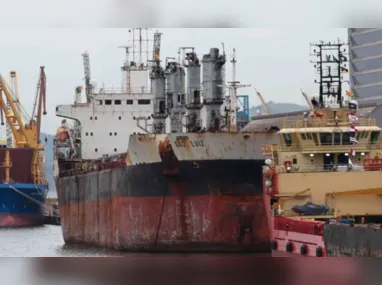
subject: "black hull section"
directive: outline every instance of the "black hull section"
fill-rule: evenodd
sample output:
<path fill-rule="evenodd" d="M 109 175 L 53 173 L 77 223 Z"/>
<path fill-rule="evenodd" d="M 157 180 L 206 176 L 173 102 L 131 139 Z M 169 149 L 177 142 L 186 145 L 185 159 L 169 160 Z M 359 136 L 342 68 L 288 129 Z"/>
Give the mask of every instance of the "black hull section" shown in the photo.
<path fill-rule="evenodd" d="M 327 253 L 329 257 L 382 257 L 382 230 L 363 227 L 352 227 L 340 225 L 325 225 L 324 232 L 324 240 Z"/>
<path fill-rule="evenodd" d="M 262 175 L 261 170 L 265 160 L 209 160 L 207 161 L 179 161 L 176 169 L 165 169 L 162 163 L 155 163 L 125 166 L 99 171 L 90 172 L 85 174 L 80 174 L 59 178 L 61 185 L 57 185 L 60 189 L 69 189 L 64 193 L 69 193 L 70 187 L 67 188 L 66 184 L 75 182 L 78 188 L 82 188 L 86 190 L 85 201 L 103 199 L 111 199 L 117 195 L 116 190 L 118 190 L 118 197 L 158 197 L 174 195 L 174 185 L 180 187 L 184 196 L 208 195 L 249 196 L 262 195 Z M 77 203 L 79 198 L 74 195 L 62 195 L 60 202 L 61 205 L 73 202 Z M 99 194 L 91 189 L 99 187 Z M 72 194 L 77 193 L 74 190 Z"/>

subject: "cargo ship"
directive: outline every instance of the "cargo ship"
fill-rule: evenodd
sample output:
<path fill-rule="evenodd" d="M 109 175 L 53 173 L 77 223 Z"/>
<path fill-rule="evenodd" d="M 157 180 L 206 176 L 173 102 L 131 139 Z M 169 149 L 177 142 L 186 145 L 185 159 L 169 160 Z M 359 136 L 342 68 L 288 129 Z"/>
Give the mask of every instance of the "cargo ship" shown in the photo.
<path fill-rule="evenodd" d="M 159 58 L 161 33 L 154 34 L 152 59 L 143 63 L 142 39 L 144 30 L 135 28 L 131 32 L 139 35 L 139 52 L 135 50 L 134 35 L 132 47 L 126 47 L 126 61 L 122 69 L 124 73 L 124 88 L 119 91 L 102 88 L 96 90 L 90 76 L 89 53 L 84 53 L 85 77 L 85 88 L 77 87 L 75 104 L 56 106 L 56 115 L 64 118 L 56 134 L 54 172 L 57 186 L 63 236 L 66 244 L 84 244 L 121 250 L 152 251 L 231 251 L 270 252 L 269 234 L 262 192 L 262 168 L 265 159 L 259 146 L 275 142 L 277 138 L 272 131 L 241 133 L 236 131 L 235 110 L 236 89 L 243 86 L 232 80 L 229 96 L 224 96 L 226 55 L 217 48 L 213 48 L 200 59 L 193 48 L 180 48 L 178 61 L 166 58 L 165 69 L 161 65 Z M 74 119 L 74 126 L 70 126 L 67 119 Z M 201 89 L 201 66 L 203 66 L 203 80 Z M 151 90 L 148 86 L 147 79 L 151 79 Z M 131 62 L 128 56 L 132 53 L 134 57 Z"/>
<path fill-rule="evenodd" d="M 348 227 L 364 221 L 366 216 L 371 223 L 379 220 L 381 211 L 378 196 L 382 193 L 381 180 L 380 163 L 379 157 L 382 149 L 381 129 L 376 124 L 376 120 L 368 115 L 359 111 L 357 101 L 348 96 L 346 101 L 342 95 L 342 70 L 346 57 L 342 54 L 345 43 L 320 43 L 315 46 L 319 60 L 317 65 L 320 70 L 320 98 L 312 98 L 311 112 L 306 114 L 295 120 L 284 120 L 282 129 L 278 132 L 280 144 L 263 146 L 264 155 L 269 156 L 263 169 L 263 187 L 273 256 L 308 256 L 313 257 L 344 256 L 348 253 L 367 249 L 372 243 L 374 237 L 356 233 L 366 230 L 362 228 Z M 338 51 L 335 57 L 329 54 L 332 50 Z"/>
<path fill-rule="evenodd" d="M 6 119 L 6 133 L 7 139 L 0 149 L 0 158 L 1 164 L 0 177 L 1 181 L 0 188 L 0 227 L 26 227 L 42 225 L 44 218 L 44 213 L 43 209 L 48 189 L 48 185 L 45 178 L 44 147 L 40 142 L 40 130 L 42 114 L 46 114 L 45 107 L 45 90 L 46 78 L 43 66 L 41 67 L 32 117 L 30 117 L 26 114 L 20 102 L 18 87 L 18 77 L 15 71 L 10 71 L 10 80 L 9 87 L 1 75 L 0 78 L 0 87 L 1 125 L 4 125 L 4 116 Z"/>

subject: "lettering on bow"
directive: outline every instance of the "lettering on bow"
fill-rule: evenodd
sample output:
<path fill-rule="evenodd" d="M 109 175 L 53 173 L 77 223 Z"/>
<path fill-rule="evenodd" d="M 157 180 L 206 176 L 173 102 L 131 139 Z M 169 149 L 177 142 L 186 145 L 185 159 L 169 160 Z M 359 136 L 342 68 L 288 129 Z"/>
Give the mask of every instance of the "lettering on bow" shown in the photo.
<path fill-rule="evenodd" d="M 175 143 L 175 146 L 179 148 L 180 147 L 185 147 L 185 144 L 184 140 L 177 140 L 173 143 Z"/>
<path fill-rule="evenodd" d="M 192 147 L 204 147 L 204 141 L 200 140 L 195 140 L 197 141 L 192 141 L 190 142 Z"/>

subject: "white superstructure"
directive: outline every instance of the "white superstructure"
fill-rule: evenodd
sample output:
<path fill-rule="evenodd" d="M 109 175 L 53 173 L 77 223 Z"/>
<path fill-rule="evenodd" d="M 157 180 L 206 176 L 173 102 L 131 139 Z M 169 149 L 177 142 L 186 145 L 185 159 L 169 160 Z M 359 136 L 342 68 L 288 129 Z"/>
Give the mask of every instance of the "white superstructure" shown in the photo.
<path fill-rule="evenodd" d="M 130 47 L 126 47 L 126 60 L 122 69 L 125 73 L 125 86 L 120 90 L 107 90 L 103 87 L 97 88 L 90 78 L 90 67 L 89 54 L 85 52 L 84 57 L 86 100 L 80 100 L 78 94 L 81 90 L 76 90 L 77 96 L 74 105 L 60 105 L 56 107 L 56 115 L 61 117 L 75 120 L 74 128 L 71 134 L 73 140 L 79 153 L 78 156 L 84 159 L 96 159 L 101 157 L 106 154 L 110 155 L 127 152 L 129 136 L 134 133 L 146 133 L 138 124 L 144 128 L 152 124 L 153 104 L 153 100 L 154 96 L 150 87 L 149 74 L 151 67 L 147 56 L 145 59 L 143 55 L 148 55 L 148 51 L 141 50 L 144 42 L 149 41 L 142 37 L 142 29 L 137 29 L 133 31 L 140 38 L 137 44 L 133 36 L 133 41 L 132 52 L 128 52 Z M 129 61 L 129 53 L 133 53 L 133 60 Z M 144 122 L 136 120 L 141 117 L 145 117 Z"/>

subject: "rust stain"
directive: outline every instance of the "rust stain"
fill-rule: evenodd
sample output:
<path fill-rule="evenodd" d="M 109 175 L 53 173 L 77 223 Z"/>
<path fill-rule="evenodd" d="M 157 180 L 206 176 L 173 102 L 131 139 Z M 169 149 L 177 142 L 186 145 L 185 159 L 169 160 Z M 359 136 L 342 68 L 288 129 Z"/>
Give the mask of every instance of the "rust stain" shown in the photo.
<path fill-rule="evenodd" d="M 129 151 L 126 156 L 125 161 L 126 165 L 132 165 L 132 162 L 131 157 Z"/>

